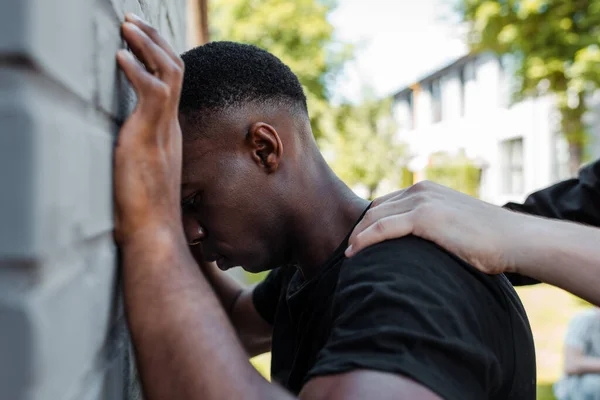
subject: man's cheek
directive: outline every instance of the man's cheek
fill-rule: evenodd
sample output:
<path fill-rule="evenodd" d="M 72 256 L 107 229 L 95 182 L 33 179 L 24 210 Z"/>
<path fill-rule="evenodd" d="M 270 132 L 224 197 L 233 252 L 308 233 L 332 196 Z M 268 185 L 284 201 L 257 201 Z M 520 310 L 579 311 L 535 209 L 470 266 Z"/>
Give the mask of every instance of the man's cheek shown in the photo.
<path fill-rule="evenodd" d="M 199 245 L 189 246 L 190 251 L 193 257 L 198 264 L 204 262 L 204 258 L 201 244 L 197 244 Z"/>

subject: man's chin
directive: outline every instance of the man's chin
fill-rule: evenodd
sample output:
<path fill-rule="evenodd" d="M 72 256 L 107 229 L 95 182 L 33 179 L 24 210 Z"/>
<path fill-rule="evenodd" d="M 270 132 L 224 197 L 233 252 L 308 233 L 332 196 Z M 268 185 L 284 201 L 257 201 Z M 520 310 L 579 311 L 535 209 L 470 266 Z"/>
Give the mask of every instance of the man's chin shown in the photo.
<path fill-rule="evenodd" d="M 255 274 L 263 272 L 272 269 L 267 267 L 262 263 L 251 262 L 242 264 L 223 256 L 217 256 L 214 261 L 217 266 L 220 270 L 225 271 L 235 267 L 241 267 L 244 271 Z"/>
<path fill-rule="evenodd" d="M 256 264 L 250 264 L 240 265 L 243 270 L 249 273 L 256 274 L 271 270 L 272 269 L 262 263 L 258 265 Z"/>
<path fill-rule="evenodd" d="M 237 266 L 236 263 L 231 262 L 231 260 L 230 260 L 225 257 L 218 257 L 215 261 L 216 264 L 219 269 L 223 271 L 226 271 L 236 266 Z"/>

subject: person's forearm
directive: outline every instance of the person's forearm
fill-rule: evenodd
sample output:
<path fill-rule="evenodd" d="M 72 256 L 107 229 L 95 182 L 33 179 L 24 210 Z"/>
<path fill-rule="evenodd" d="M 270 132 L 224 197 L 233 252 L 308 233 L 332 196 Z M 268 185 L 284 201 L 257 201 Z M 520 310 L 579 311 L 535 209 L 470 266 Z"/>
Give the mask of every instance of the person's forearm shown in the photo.
<path fill-rule="evenodd" d="M 567 360 L 565 367 L 567 374 L 573 375 L 594 374 L 600 374 L 600 358 L 584 356 L 581 356 L 571 361 Z"/>
<path fill-rule="evenodd" d="M 219 301 L 186 247 L 182 234 L 172 232 L 168 230 L 148 232 L 131 239 L 122 247 L 126 312 L 146 399 L 211 399 L 238 398 L 253 399 L 286 398 L 286 393 L 281 389 L 265 381 L 251 365 Z"/>
<path fill-rule="evenodd" d="M 252 295 L 253 287 L 245 287 L 232 277 L 220 270 L 214 262 L 209 263 L 203 262 L 201 268 L 205 276 L 219 299 L 231 322 L 243 346 L 246 350 L 250 358 L 260 354 L 270 351 L 271 345 L 271 336 L 272 332 L 271 328 L 256 311 L 252 302 Z"/>
<path fill-rule="evenodd" d="M 212 287 L 227 314 L 231 317 L 232 312 L 237 301 L 246 288 L 232 277 L 218 269 L 218 268 L 214 262 L 201 262 L 200 267 L 203 272 L 205 277 Z"/>
<path fill-rule="evenodd" d="M 522 240 L 520 246 L 515 250 L 518 254 L 517 258 L 516 272 L 562 288 L 600 307 L 600 251 L 600 229 L 567 222 L 542 219 L 535 217 L 527 217 L 529 225 L 522 231 L 528 236 L 527 240 Z"/>

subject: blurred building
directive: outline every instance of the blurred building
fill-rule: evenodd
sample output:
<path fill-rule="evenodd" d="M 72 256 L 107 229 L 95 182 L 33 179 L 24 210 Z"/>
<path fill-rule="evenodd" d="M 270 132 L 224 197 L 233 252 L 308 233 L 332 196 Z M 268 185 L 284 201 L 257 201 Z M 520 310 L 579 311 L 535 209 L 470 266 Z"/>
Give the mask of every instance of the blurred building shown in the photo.
<path fill-rule="evenodd" d="M 412 157 L 409 168 L 414 174 L 415 182 L 426 178 L 426 169 L 434 155 L 441 153 L 452 154 L 464 154 L 481 168 L 480 198 L 493 203 L 502 204 L 508 201 L 521 200 L 528 193 L 569 176 L 567 144 L 558 129 L 560 118 L 550 95 L 515 103 L 511 103 L 511 95 L 514 84 L 512 60 L 511 56 L 485 54 L 467 55 L 427 75 L 412 85 L 401 90 L 394 95 L 394 113 L 400 126 L 399 139 L 408 143 Z M 592 135 L 587 151 L 591 158 L 600 158 L 600 107 L 596 106 L 590 116 Z M 591 104 L 600 105 L 600 96 L 595 96 Z"/>
<path fill-rule="evenodd" d="M 187 42 L 189 48 L 195 47 L 203 44 L 209 42 L 208 10 L 208 0 L 187 0 L 187 8 L 186 12 L 187 20 Z"/>

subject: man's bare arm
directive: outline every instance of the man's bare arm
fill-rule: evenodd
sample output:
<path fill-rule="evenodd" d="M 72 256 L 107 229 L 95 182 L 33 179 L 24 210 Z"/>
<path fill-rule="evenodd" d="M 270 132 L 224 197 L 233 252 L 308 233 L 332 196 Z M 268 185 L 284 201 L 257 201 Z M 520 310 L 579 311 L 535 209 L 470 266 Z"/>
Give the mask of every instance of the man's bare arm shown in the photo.
<path fill-rule="evenodd" d="M 252 357 L 270 351 L 271 347 L 272 331 L 272 326 L 265 321 L 256 310 L 253 301 L 253 292 L 254 286 L 250 287 L 245 287 L 238 282 L 232 277 L 221 271 L 213 262 L 203 264 L 202 269 L 206 278 L 212 286 L 228 316 L 249 356 Z"/>
<path fill-rule="evenodd" d="M 181 236 L 169 230 L 163 231 L 159 230 L 142 234 L 129 241 L 122 249 L 124 269 L 125 301 L 128 321 L 136 351 L 137 359 L 145 395 L 148 399 L 218 399 L 229 398 L 262 399 L 291 397 L 282 389 L 265 381 L 248 361 L 248 356 L 212 288 L 196 266 Z"/>
<path fill-rule="evenodd" d="M 600 358 L 596 357 L 585 356 L 581 349 L 575 348 L 567 345 L 565 348 L 565 372 L 570 375 L 596 374 L 600 374 Z"/>
<path fill-rule="evenodd" d="M 569 222 L 540 219 L 536 217 L 528 217 L 535 219 L 530 226 L 530 238 L 515 248 L 519 261 L 515 269 L 517 273 L 531 277 L 566 290 L 600 307 L 600 242 L 600 229 Z"/>
<path fill-rule="evenodd" d="M 253 357 L 271 350 L 272 326 L 263 319 L 257 311 L 253 302 L 253 287 L 248 287 L 241 284 L 235 279 L 219 269 L 214 262 L 204 262 L 200 246 L 190 246 L 191 252 L 220 301 L 249 356 Z"/>
<path fill-rule="evenodd" d="M 300 399 L 321 400 L 360 400 L 374 398 L 379 400 L 396 399 L 435 400 L 442 400 L 439 396 L 412 380 L 402 376 L 381 372 L 365 370 L 357 370 L 351 372 L 314 378 L 307 383 L 300 394 Z"/>

